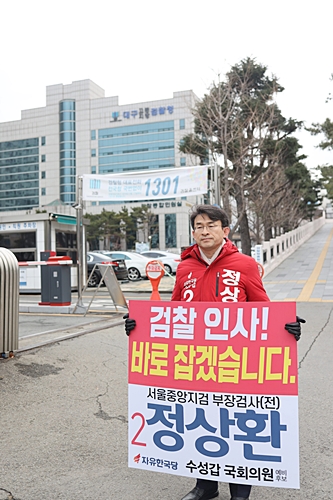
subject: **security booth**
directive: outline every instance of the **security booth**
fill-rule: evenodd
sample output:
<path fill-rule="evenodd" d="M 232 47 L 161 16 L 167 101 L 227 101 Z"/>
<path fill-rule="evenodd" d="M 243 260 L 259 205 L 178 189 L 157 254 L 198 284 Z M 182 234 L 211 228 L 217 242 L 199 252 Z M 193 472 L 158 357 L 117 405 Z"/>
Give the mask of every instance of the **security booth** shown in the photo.
<path fill-rule="evenodd" d="M 20 264 L 20 274 L 19 289 L 20 293 L 41 293 L 41 265 L 37 263 L 42 259 L 40 255 L 44 252 L 52 252 L 61 257 L 66 256 L 72 260 L 73 265 L 69 267 L 71 277 L 70 281 L 72 290 L 77 289 L 77 253 L 76 220 L 75 210 L 71 207 L 66 206 L 45 210 L 36 210 L 29 213 L 18 211 L 0 215 L 0 246 L 11 250 Z M 60 208 L 69 212 L 65 214 L 52 210 L 56 208 Z"/>

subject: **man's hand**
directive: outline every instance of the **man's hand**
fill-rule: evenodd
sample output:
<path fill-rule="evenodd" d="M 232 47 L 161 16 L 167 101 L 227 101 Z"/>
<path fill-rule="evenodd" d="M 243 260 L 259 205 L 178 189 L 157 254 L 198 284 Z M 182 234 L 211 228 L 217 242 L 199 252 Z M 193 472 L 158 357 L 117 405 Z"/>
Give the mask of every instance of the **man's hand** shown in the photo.
<path fill-rule="evenodd" d="M 297 316 L 296 317 L 296 322 L 289 323 L 285 324 L 285 328 L 290 334 L 294 335 L 294 336 L 297 342 L 300 339 L 301 335 L 301 323 L 306 323 L 306 320 L 303 319 Z"/>
<path fill-rule="evenodd" d="M 131 332 L 136 326 L 136 321 L 133 319 L 131 319 L 129 318 L 129 314 L 128 313 L 123 316 L 123 319 L 125 319 L 125 331 L 127 336 L 129 336 Z"/>

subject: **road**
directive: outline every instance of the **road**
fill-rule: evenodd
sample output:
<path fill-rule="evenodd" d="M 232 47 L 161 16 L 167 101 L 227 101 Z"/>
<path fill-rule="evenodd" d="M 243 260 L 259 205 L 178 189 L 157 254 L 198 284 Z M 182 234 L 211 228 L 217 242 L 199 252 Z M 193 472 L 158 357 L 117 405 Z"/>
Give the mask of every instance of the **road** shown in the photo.
<path fill-rule="evenodd" d="M 143 500 L 179 500 L 193 485 L 192 479 L 158 473 L 138 471 L 127 467 L 127 341 L 121 320 L 119 325 L 20 354 L 14 358 L 0 361 L 1 399 L 1 424 L 0 487 L 11 492 L 13 500 Z M 298 313 L 307 318 L 299 348 L 299 385 L 301 490 L 281 489 L 254 487 L 251 500 L 312 500 L 318 498 L 325 500 L 332 499 L 332 446 L 333 424 L 331 416 L 333 377 L 332 363 L 333 343 L 332 303 L 298 303 Z M 219 499 L 225 500 L 229 498 L 226 485 L 221 483 Z M 0 490 L 0 500 L 11 498 Z"/>
<path fill-rule="evenodd" d="M 120 312 L 103 315 L 103 311 L 90 314 L 84 321 L 95 324 L 89 326 L 90 333 L 17 354 L 14 358 L 0 361 L 1 401 L 0 424 L 1 429 L 0 480 L 0 499 L 27 500 L 180 500 L 195 482 L 191 479 L 159 473 L 139 471 L 127 466 L 127 341 Z M 302 339 L 298 343 L 299 369 L 299 406 L 301 490 L 254 487 L 250 500 L 329 500 L 333 498 L 332 447 L 333 425 L 332 415 L 333 381 L 332 359 L 333 353 L 333 256 L 332 229 L 328 225 L 263 281 L 272 299 L 281 301 L 296 300 L 298 314 L 308 321 L 303 327 Z M 59 317 L 62 322 L 61 331 L 69 327 L 69 315 L 63 316 L 56 315 L 40 318 L 31 314 L 29 329 L 55 328 Z M 126 298 L 139 297 L 146 300 L 149 292 L 138 293 L 125 290 Z M 227 484 L 221 484 L 219 500 L 229 500 Z M 20 327 L 28 322 L 29 315 L 20 315 Z M 107 293 L 103 292 L 102 302 L 108 300 Z M 73 319 L 78 323 L 84 320 L 81 316 Z M 113 323 L 108 326 L 103 325 L 102 320 Z"/>
<path fill-rule="evenodd" d="M 43 313 L 43 307 L 39 312 L 34 314 L 21 312 L 19 316 L 19 349 L 25 350 L 45 342 L 47 343 L 76 334 L 80 335 L 86 332 L 90 332 L 110 326 L 117 322 L 121 321 L 123 314 L 127 311 L 115 307 L 106 288 L 100 288 L 95 297 L 95 289 L 87 289 L 83 296 L 83 303 L 88 305 L 94 296 L 94 299 L 86 316 L 73 314 Z M 150 300 L 151 291 L 146 291 L 135 292 L 135 284 L 128 286 L 134 290 L 124 291 L 125 300 Z M 41 296 L 36 294 L 32 295 L 25 294 L 20 296 L 20 303 L 25 305 L 32 304 L 38 304 Z M 171 296 L 171 292 L 165 292 L 161 295 L 163 300 L 169 300 Z M 73 293 L 72 302 L 76 303 L 77 299 L 77 295 Z M 144 286 L 149 287 L 148 282 Z"/>

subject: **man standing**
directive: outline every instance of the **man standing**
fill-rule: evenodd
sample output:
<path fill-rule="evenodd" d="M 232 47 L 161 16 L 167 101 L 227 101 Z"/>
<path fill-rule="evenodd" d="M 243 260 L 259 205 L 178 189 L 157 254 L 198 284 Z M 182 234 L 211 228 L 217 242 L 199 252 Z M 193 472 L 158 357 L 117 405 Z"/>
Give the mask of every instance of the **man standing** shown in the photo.
<path fill-rule="evenodd" d="M 198 205 L 193 208 L 190 217 L 193 237 L 196 243 L 181 254 L 182 261 L 177 268 L 176 281 L 171 300 L 175 301 L 234 302 L 256 301 L 261 302 L 269 300 L 261 280 L 256 262 L 252 257 L 239 253 L 238 248 L 227 239 L 230 231 L 228 219 L 226 213 L 218 207 L 209 205 Z M 204 479 L 197 479 L 196 486 L 181 500 L 208 500 L 218 496 L 218 482 Z M 232 500 L 248 500 L 252 485 L 237 484 L 231 483 L 229 487 Z M 285 328 L 299 340 L 301 332 L 300 323 L 305 321 L 297 317 L 295 322 L 286 324 Z M 135 326 L 135 321 L 126 317 L 125 328 L 127 335 Z"/>

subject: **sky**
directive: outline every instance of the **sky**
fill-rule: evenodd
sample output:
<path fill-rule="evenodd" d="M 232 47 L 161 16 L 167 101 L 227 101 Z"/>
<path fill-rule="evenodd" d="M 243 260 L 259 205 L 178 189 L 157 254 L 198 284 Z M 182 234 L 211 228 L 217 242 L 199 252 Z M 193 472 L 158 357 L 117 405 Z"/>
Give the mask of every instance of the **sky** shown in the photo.
<path fill-rule="evenodd" d="M 46 105 L 46 86 L 86 79 L 90 79 L 104 89 L 106 96 L 118 96 L 121 105 L 173 97 L 173 91 L 192 90 L 201 98 L 212 82 L 223 77 L 230 67 L 248 56 L 267 67 L 268 74 L 274 74 L 285 89 L 276 100 L 284 116 L 304 121 L 307 126 L 333 116 L 333 101 L 325 103 L 329 93 L 333 93 L 333 81 L 329 81 L 333 71 L 333 51 L 332 34 L 333 2 L 326 0 L 307 2 L 299 0 L 282 0 L 275 2 L 268 0 L 154 0 L 96 0 L 92 2 L 73 0 L 0 0 L 0 122 L 20 120 L 21 110 L 42 107 Z M 317 148 L 320 138 L 303 131 L 297 135 L 303 147 L 302 153 L 307 154 L 306 164 L 311 171 L 320 164 L 333 163 L 333 152 L 324 152 Z"/>

